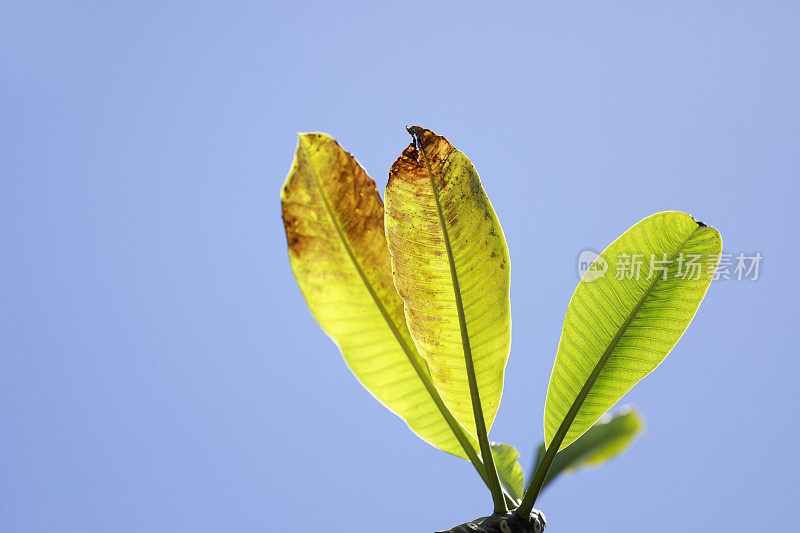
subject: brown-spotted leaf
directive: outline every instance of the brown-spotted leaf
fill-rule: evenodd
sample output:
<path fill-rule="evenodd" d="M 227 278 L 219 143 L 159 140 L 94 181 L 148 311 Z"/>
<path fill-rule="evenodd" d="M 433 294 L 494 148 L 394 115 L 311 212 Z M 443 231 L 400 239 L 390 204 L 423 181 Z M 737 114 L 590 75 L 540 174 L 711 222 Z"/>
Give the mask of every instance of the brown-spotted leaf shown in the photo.
<path fill-rule="evenodd" d="M 481 185 L 478 175 L 469 159 L 444 138 L 430 131 L 415 127 L 410 130 L 418 140 L 408 146 L 392 167 L 386 191 L 386 234 L 391 254 L 395 284 L 405 303 L 405 314 L 409 329 L 419 352 L 427 362 L 434 382 L 442 397 L 459 422 L 477 437 L 475 412 L 471 397 L 468 368 L 471 358 L 487 430 L 491 427 L 501 399 L 504 373 L 510 347 L 509 256 L 500 223 Z"/>

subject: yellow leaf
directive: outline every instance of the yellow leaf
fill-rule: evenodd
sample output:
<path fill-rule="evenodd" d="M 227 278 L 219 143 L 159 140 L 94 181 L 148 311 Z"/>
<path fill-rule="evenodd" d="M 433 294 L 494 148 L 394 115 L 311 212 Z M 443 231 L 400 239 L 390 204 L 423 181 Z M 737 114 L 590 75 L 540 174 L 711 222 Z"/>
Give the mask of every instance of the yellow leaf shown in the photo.
<path fill-rule="evenodd" d="M 457 419 L 474 436 L 478 436 L 469 385 L 469 353 L 471 357 L 487 430 L 491 427 L 501 399 L 504 373 L 510 347 L 509 256 L 502 229 L 471 162 L 444 138 L 422 128 L 411 128 L 420 144 L 412 143 L 392 166 L 386 192 L 386 234 L 391 253 L 395 285 L 405 302 L 405 315 L 411 334 L 422 357 L 427 361 L 433 380 L 443 399 Z"/>

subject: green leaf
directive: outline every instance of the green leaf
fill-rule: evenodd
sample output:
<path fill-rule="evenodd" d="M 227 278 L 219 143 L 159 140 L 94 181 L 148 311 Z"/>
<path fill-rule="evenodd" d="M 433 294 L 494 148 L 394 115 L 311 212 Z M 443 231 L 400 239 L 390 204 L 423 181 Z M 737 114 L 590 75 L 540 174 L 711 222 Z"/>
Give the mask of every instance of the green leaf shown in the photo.
<path fill-rule="evenodd" d="M 470 460 L 485 480 L 484 468 L 477 451 L 478 443 L 455 419 L 447 408 L 434 385 L 425 362 L 419 355 L 406 326 L 402 300 L 395 289 L 391 273 L 390 256 L 384 234 L 384 207 L 375 185 L 352 155 L 343 150 L 330 136 L 320 133 L 300 134 L 294 161 L 282 190 L 282 209 L 291 264 L 300 287 L 312 312 L 324 330 L 339 347 L 347 364 L 357 378 L 383 405 L 402 418 L 417 435 L 439 449 Z"/>
<path fill-rule="evenodd" d="M 722 243 L 717 231 L 681 212 L 663 212 L 651 216 L 634 225 L 604 250 L 582 278 L 569 303 L 546 398 L 544 421 L 546 451 L 536 469 L 522 502 L 515 512 L 524 517 L 533 508 L 557 453 L 573 443 L 631 388 L 660 364 L 678 341 L 694 316 L 709 286 L 719 261 Z"/>
<path fill-rule="evenodd" d="M 521 500 L 524 489 L 524 472 L 519 463 L 519 453 L 513 446 L 492 442 L 491 447 L 494 458 L 500 477 L 501 482 L 510 495 L 517 501 Z"/>
<path fill-rule="evenodd" d="M 599 465 L 626 450 L 645 429 L 644 419 L 639 411 L 632 407 L 627 406 L 612 415 L 606 414 L 570 446 L 560 452 L 556 455 L 545 480 L 542 489 L 561 473 Z M 541 462 L 545 454 L 545 446 L 543 442 L 537 451 L 536 466 Z"/>
<path fill-rule="evenodd" d="M 405 303 L 405 313 L 411 334 L 421 355 L 428 363 L 434 381 L 444 400 L 460 423 L 477 437 L 465 352 L 471 352 L 486 428 L 491 427 L 501 399 L 504 373 L 510 346 L 509 257 L 502 229 L 471 162 L 445 139 L 427 130 L 418 129 L 420 146 L 413 142 L 392 166 L 386 192 L 386 233 L 391 254 L 395 284 Z M 427 162 L 418 149 L 424 149 Z"/>
<path fill-rule="evenodd" d="M 567 447 L 589 428 L 632 387 L 661 363 L 677 342 L 693 318 L 709 286 L 721 253 L 721 238 L 717 230 L 697 222 L 684 212 L 663 212 L 651 216 L 636 224 L 617 239 L 595 261 L 601 268 L 590 269 L 578 285 L 569 303 L 547 394 L 544 419 L 545 441 L 549 446 L 555 441 L 560 450 Z M 604 263 L 607 270 L 598 278 L 589 274 L 601 271 Z M 691 265 L 700 265 L 696 272 Z"/>

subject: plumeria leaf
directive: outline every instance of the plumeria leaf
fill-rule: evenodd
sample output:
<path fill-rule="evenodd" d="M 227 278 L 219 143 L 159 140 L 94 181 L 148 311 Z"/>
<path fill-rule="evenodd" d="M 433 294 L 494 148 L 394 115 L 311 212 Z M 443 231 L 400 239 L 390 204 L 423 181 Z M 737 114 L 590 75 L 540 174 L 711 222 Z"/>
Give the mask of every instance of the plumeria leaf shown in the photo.
<path fill-rule="evenodd" d="M 614 241 L 595 261 L 599 268 L 590 268 L 577 287 L 568 306 L 545 404 L 545 442 L 550 446 L 555 440 L 559 450 L 569 446 L 588 429 L 633 386 L 662 362 L 688 327 L 707 291 L 719 260 L 722 242 L 718 230 L 697 222 L 687 214 L 673 211 L 655 214 L 639 222 Z"/>
<path fill-rule="evenodd" d="M 386 234 L 391 253 L 395 284 L 405 303 L 405 313 L 410 332 L 422 357 L 428 362 L 432 377 L 444 400 L 457 419 L 472 435 L 477 436 L 468 365 L 472 363 L 487 431 L 491 426 L 501 400 L 504 372 L 510 349 L 509 256 L 502 229 L 471 162 L 444 138 L 428 130 L 412 128 L 416 138 L 392 166 L 386 192 Z"/>

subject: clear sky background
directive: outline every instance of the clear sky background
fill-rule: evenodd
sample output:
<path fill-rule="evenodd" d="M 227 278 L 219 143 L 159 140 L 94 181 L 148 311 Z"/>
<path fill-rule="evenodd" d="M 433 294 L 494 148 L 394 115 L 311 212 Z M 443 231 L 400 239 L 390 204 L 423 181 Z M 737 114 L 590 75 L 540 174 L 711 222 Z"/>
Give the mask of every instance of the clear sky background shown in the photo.
<path fill-rule="evenodd" d="M 0 528 L 3 532 L 431 532 L 492 511 L 489 494 L 469 464 L 424 444 L 359 386 L 308 310 L 289 267 L 278 194 L 291 162 L 298 131 L 326 131 L 356 155 L 383 190 L 390 165 L 410 140 L 403 126 L 417 123 L 445 135 L 475 163 L 505 230 L 512 259 L 513 344 L 503 401 L 491 437 L 518 446 L 527 469 L 541 437 L 544 398 L 566 305 L 577 282 L 576 259 L 583 248 L 601 249 L 629 226 L 655 211 L 684 210 L 722 231 L 726 253 L 763 254 L 759 280 L 714 282 L 692 326 L 663 365 L 624 399 L 641 407 L 650 428 L 628 453 L 602 468 L 558 480 L 538 501 L 554 532 L 791 531 L 798 522 L 798 399 L 797 212 L 800 163 L 800 5 L 795 2 L 702 2 L 330 3 L 215 3 L 4 2 L 0 22 Z"/>

